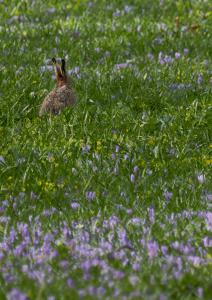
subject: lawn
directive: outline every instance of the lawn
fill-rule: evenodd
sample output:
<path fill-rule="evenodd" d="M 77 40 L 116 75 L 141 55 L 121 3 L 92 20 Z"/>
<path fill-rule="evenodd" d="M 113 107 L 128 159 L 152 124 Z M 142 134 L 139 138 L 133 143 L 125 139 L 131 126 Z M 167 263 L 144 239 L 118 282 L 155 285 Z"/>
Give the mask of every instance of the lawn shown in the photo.
<path fill-rule="evenodd" d="M 212 194 L 211 183 L 212 143 L 211 139 L 212 127 L 212 54 L 211 39 L 212 15 L 208 1 L 133 0 L 129 1 L 111 0 L 82 1 L 1 0 L 0 5 L 0 83 L 0 299 L 17 300 L 109 299 L 174 300 L 212 299 Z M 54 86 L 54 74 L 51 57 L 66 58 L 67 69 L 77 96 L 76 107 L 65 109 L 58 117 L 38 116 L 39 108 L 44 98 Z"/>

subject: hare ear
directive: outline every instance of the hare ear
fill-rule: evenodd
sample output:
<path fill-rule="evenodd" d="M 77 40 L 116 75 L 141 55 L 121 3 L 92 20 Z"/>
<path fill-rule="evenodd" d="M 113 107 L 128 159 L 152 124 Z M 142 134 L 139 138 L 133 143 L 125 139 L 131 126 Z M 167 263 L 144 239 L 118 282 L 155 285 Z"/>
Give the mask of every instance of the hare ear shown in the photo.
<path fill-rule="evenodd" d="M 56 60 L 53 56 L 52 60 L 53 64 L 56 64 Z"/>
<path fill-rule="evenodd" d="M 62 59 L 61 62 L 61 69 L 63 74 L 67 73 L 66 72 L 65 67 L 65 59 Z"/>
<path fill-rule="evenodd" d="M 56 76 L 60 78 L 62 78 L 63 77 L 61 67 L 57 62 L 55 58 L 52 58 L 52 62 L 54 66 Z"/>

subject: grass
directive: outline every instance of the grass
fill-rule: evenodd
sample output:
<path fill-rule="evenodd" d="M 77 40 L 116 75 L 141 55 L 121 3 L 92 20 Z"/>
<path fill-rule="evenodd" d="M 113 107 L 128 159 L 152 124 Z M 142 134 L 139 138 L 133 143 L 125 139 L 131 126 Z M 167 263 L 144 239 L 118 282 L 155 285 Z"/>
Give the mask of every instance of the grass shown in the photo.
<path fill-rule="evenodd" d="M 211 245 L 211 122 L 211 48 L 209 44 L 211 36 L 211 14 L 208 1 L 119 1 L 32 1 L 14 1 L 0 2 L 1 17 L 0 24 L 1 54 L 0 63 L 0 135 L 1 139 L 0 158 L 0 176 L 1 180 L 0 207 L 0 299 L 145 299 L 211 299 Z M 38 118 L 39 107 L 46 94 L 54 87 L 49 60 L 53 57 L 66 57 L 68 70 L 72 70 L 72 78 L 78 101 L 74 108 L 67 108 L 57 117 Z"/>

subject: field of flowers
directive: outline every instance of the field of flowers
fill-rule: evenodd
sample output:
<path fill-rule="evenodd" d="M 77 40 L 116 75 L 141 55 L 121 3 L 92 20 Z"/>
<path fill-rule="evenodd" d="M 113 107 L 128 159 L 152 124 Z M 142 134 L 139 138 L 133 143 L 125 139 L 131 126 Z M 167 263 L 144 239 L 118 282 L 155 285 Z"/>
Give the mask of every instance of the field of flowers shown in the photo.
<path fill-rule="evenodd" d="M 80 0 L 67 1 L 45 0 L 0 0 L 0 141 L 0 299 L 16 300 L 109 299 L 177 300 L 212 299 L 212 209 L 211 170 L 212 78 L 211 65 L 212 50 L 210 46 L 212 17 L 209 1 L 136 0 L 132 1 Z M 58 117 L 38 117 L 39 107 L 44 97 L 54 87 L 54 76 L 51 57 L 64 57 L 78 98 L 76 107 L 64 110 Z"/>

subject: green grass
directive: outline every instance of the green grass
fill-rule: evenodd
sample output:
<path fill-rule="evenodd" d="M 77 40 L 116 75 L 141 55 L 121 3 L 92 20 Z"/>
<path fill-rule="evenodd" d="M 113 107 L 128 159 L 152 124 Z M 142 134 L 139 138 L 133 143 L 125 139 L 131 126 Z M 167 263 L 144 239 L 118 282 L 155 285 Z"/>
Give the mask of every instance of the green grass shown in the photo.
<path fill-rule="evenodd" d="M 203 245 L 203 238 L 211 236 L 211 126 L 212 122 L 211 107 L 211 64 L 212 50 L 210 46 L 212 18 L 208 1 L 109 1 L 40 1 L 14 1 L 0 2 L 1 17 L 0 22 L 1 55 L 0 60 L 0 136 L 1 140 L 0 155 L 0 299 L 19 299 L 9 294 L 14 287 L 33 299 L 48 299 L 51 295 L 58 299 L 159 299 L 199 299 L 211 299 L 211 246 Z M 57 117 L 38 118 L 39 107 L 45 96 L 54 87 L 53 71 L 40 71 L 53 56 L 66 57 L 68 70 L 79 67 L 79 73 L 71 76 L 78 100 L 75 107 L 66 109 Z M 95 256 L 107 266 L 94 266 L 86 273 L 82 264 L 93 255 L 82 253 L 71 244 L 71 238 L 74 245 L 89 246 L 92 251 L 101 247 L 101 241 L 109 242 L 113 248 Z M 41 264 L 31 248 L 43 251 L 44 235 L 52 232 L 51 251 L 58 250 L 58 256 L 50 258 L 50 253 L 43 253 Z M 120 249 L 123 240 L 118 234 L 126 229 L 127 238 L 132 245 L 132 249 Z M 23 242 L 25 234 L 31 237 L 20 254 L 14 254 L 15 247 Z M 155 240 L 158 246 L 157 253 L 151 257 L 147 244 Z M 173 62 L 161 64 L 158 57 L 160 52 L 172 58 Z M 174 248 L 175 241 L 191 247 L 189 251 Z M 113 215 L 119 219 L 114 226 L 105 225 Z M 200 264 L 189 262 L 189 256 L 197 256 L 202 260 Z M 22 268 L 26 265 L 39 274 L 31 276 Z M 88 286 L 104 287 L 104 292 L 89 291 Z M 29 230 L 21 236 L 20 223 L 27 224 Z M 35 245 L 34 232 L 40 228 L 40 241 Z M 96 193 L 91 202 L 85 197 L 88 190 Z M 131 66 L 118 70 L 116 65 L 127 62 Z M 63 259 L 67 261 L 68 269 L 63 270 L 60 263 Z M 124 273 L 123 278 L 112 274 L 114 269 Z M 9 241 L 12 228 L 16 233 L 15 241 Z M 165 244 L 168 248 L 168 254 L 162 254 L 161 249 Z M 149 208 L 154 208 L 155 220 L 151 219 Z M 165 199 L 164 192 L 173 193 L 170 200 Z M 70 276 L 75 284 L 71 287 L 66 284 Z M 133 225 L 133 218 L 140 218 L 140 225 Z M 64 236 L 64 226 L 71 232 L 69 237 Z M 70 208 L 73 202 L 79 203 L 79 209 Z M 138 270 L 133 269 L 134 262 L 141 264 Z M 174 58 L 177 51 L 182 55 L 179 59 Z M 82 149 L 87 145 L 91 148 L 87 152 Z M 89 235 L 89 240 L 85 242 L 82 237 Z M 152 60 L 147 57 L 150 52 L 153 56 Z M 117 253 L 123 258 L 112 257 Z M 175 21 L 179 16 L 179 28 Z M 128 13 L 126 5 L 132 7 Z M 4 243 L 8 243 L 8 249 L 4 248 Z M 202 81 L 197 83 L 201 73 Z M 135 180 L 130 179 L 134 172 Z M 133 171 L 136 165 L 139 171 Z M 189 53 L 184 53 L 186 47 Z"/>

